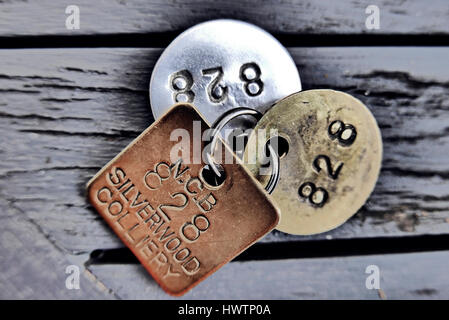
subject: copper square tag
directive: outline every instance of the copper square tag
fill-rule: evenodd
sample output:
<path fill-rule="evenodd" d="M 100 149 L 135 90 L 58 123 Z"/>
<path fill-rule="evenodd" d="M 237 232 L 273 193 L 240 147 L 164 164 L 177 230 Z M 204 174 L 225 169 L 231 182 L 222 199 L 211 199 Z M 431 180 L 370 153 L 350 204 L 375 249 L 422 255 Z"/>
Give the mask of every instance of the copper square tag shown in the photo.
<path fill-rule="evenodd" d="M 88 184 L 88 199 L 125 244 L 129 247 L 146 269 L 166 292 L 173 295 L 182 295 L 209 275 L 239 254 L 275 227 L 279 219 L 278 210 L 258 183 L 240 163 L 228 148 L 224 148 L 222 159 L 233 157 L 233 164 L 222 163 L 227 178 L 220 187 L 212 187 L 205 182 L 200 172 L 205 165 L 201 157 L 194 163 L 194 149 L 203 148 L 208 142 L 194 141 L 194 121 L 201 123 L 201 135 L 209 127 L 193 106 L 181 104 L 175 106 L 147 129 L 126 148 L 103 168 Z M 171 133 L 176 129 L 182 129 L 190 135 L 190 156 L 171 161 L 170 152 L 179 141 L 170 141 Z"/>

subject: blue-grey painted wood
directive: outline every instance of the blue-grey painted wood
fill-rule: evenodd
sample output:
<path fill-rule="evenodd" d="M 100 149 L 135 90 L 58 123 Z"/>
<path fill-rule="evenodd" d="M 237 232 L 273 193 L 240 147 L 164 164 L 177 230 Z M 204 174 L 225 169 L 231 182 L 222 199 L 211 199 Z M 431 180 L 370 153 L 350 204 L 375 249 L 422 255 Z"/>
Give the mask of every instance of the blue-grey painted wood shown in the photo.
<path fill-rule="evenodd" d="M 326 258 L 293 260 L 283 260 L 248 262 L 231 262 L 186 294 L 182 299 L 445 299 L 449 298 L 449 278 L 447 274 L 447 266 L 449 262 L 449 251 L 355 257 Z M 170 298 L 146 272 L 142 266 L 136 265 L 93 265 L 88 268 L 98 280 L 123 299 L 166 299 Z M 372 273 L 365 273 L 369 265 L 378 266 L 380 278 L 380 290 L 366 288 L 366 280 Z"/>
<path fill-rule="evenodd" d="M 447 19 L 449 12 L 447 1 L 443 0 L 422 1 L 418 0 L 408 0 L 397 2 L 384 0 L 328 1 L 313 0 L 301 1 L 262 1 L 250 0 L 213 1 L 207 0 L 194 1 L 156 0 L 99 1 L 79 0 L 69 3 L 47 0 L 32 3 L 15 0 L 0 2 L 0 36 L 27 35 L 80 35 L 180 31 L 202 21 L 220 18 L 232 18 L 251 22 L 275 33 L 305 34 L 361 34 L 365 33 L 384 34 L 423 34 L 438 33 L 447 34 L 449 30 Z M 80 9 L 80 30 L 67 30 L 65 24 L 66 16 L 65 11 L 67 4 L 77 4 Z M 380 29 L 368 30 L 364 24 L 368 15 L 364 12 L 369 5 L 377 5 L 380 10 Z"/>
<path fill-rule="evenodd" d="M 10 203 L 6 205 L 4 199 L 0 198 L 1 215 L 0 232 L 0 299 L 108 299 L 115 298 L 113 294 L 92 276 L 90 272 L 85 270 L 84 263 L 85 257 L 68 255 L 64 249 L 57 246 L 51 237 L 47 235 L 35 221 L 26 216 L 21 210 Z M 70 285 L 76 284 L 78 280 L 72 280 L 79 275 L 79 289 Z M 78 272 L 72 268 L 77 268 Z M 68 280 L 68 286 L 65 285 Z"/>

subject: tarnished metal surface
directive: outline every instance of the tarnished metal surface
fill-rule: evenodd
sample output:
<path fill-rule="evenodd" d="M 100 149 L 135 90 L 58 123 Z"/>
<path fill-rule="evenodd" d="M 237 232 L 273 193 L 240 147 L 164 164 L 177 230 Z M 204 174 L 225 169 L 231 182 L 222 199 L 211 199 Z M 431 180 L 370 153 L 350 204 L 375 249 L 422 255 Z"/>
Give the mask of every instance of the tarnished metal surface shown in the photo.
<path fill-rule="evenodd" d="M 190 135 L 190 150 L 194 150 L 199 141 L 193 142 L 193 121 L 201 121 L 201 132 L 210 128 L 191 105 L 177 105 L 147 129 L 116 157 L 110 162 L 89 182 L 88 193 L 90 201 L 119 237 L 125 243 L 164 290 L 173 295 L 181 295 L 241 252 L 276 226 L 279 219 L 278 211 L 260 185 L 232 154 L 234 164 L 222 164 L 227 178 L 221 186 L 213 187 L 204 182 L 201 173 L 204 163 L 194 163 L 193 152 L 187 157 L 171 162 L 170 152 L 177 141 L 170 141 L 170 134 L 176 129 L 185 129 Z M 229 159 L 231 151 L 226 147 L 221 160 Z"/>
<path fill-rule="evenodd" d="M 156 64 L 152 74 L 150 86 L 150 99 L 152 111 L 156 119 L 162 115 L 175 102 L 189 102 L 194 104 L 211 125 L 222 113 L 230 109 L 238 107 L 248 107 L 263 112 L 276 101 L 288 95 L 301 90 L 301 84 L 298 72 L 295 64 L 287 50 L 270 34 L 258 27 L 244 22 L 232 20 L 215 20 L 199 24 L 187 30 L 177 37 L 165 50 Z"/>
<path fill-rule="evenodd" d="M 380 132 L 375 119 L 369 110 L 358 100 L 347 94 L 331 90 L 310 90 L 292 95 L 278 102 L 264 115 L 255 128 L 255 133 L 259 129 L 266 129 L 268 135 L 271 129 L 277 130 L 280 137 L 288 143 L 288 153 L 281 158 L 280 180 L 272 195 L 281 210 L 281 221 L 276 229 L 289 233 L 303 235 L 313 234 L 327 231 L 341 225 L 363 205 L 374 188 L 380 171 L 382 155 L 382 142 Z M 248 168 L 263 184 L 268 177 L 259 175 L 261 165 L 256 153 L 250 153 L 247 146 L 246 159 Z M 257 144 L 256 134 L 252 134 L 247 145 Z M 268 136 L 262 143 L 268 140 Z"/>

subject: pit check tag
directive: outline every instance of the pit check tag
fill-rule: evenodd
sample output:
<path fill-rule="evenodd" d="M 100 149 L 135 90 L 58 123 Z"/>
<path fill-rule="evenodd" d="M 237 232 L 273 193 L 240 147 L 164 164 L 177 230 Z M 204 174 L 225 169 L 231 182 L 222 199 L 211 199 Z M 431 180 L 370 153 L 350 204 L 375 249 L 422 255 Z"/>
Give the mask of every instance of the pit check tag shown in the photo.
<path fill-rule="evenodd" d="M 195 151 L 202 150 L 207 142 L 199 141 L 194 137 L 202 134 L 209 127 L 193 106 L 186 104 L 177 104 L 148 128 L 127 147 L 96 174 L 88 184 L 88 196 L 91 203 L 120 238 L 131 250 L 146 269 L 166 292 L 173 295 L 183 294 L 247 248 L 274 228 L 279 221 L 279 212 L 265 191 L 227 147 L 222 148 L 221 163 L 226 175 L 225 181 L 219 187 L 209 185 L 201 174 L 205 164 L 200 156 L 195 158 Z M 176 149 L 180 136 L 189 138 L 189 143 L 180 149 L 178 159 Z M 200 132 L 193 132 L 200 125 Z"/>

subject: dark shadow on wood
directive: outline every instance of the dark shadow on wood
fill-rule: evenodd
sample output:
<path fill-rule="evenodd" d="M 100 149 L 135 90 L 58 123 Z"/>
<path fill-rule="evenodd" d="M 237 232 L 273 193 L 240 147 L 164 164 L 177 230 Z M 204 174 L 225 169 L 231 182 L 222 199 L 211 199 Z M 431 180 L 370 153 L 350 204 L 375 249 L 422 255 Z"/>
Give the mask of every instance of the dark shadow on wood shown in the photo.
<path fill-rule="evenodd" d="M 304 242 L 270 243 L 257 243 L 238 256 L 232 261 L 251 261 L 270 260 L 291 259 L 314 258 L 355 256 L 389 254 L 421 252 L 449 250 L 449 235 L 424 235 L 422 236 L 416 236 L 384 238 L 346 239 L 320 240 Z M 133 264 L 139 262 L 128 248 L 117 248 L 107 250 L 99 249 L 92 252 L 86 265 L 103 264 Z"/>
<path fill-rule="evenodd" d="M 91 35 L 72 35 L 68 36 L 62 35 L 22 36 L 11 37 L 5 36 L 0 37 L 0 49 L 33 48 L 88 48 L 111 47 L 154 48 L 162 48 L 167 46 L 181 31 L 171 31 L 169 32 L 141 33 L 113 34 Z M 298 34 L 278 33 L 280 34 L 273 34 L 284 46 L 291 47 L 336 47 L 355 46 L 359 47 L 382 46 L 449 46 L 449 35 L 443 34 L 415 34 L 411 35 L 399 34 L 390 34 L 388 35 L 376 34 Z"/>

